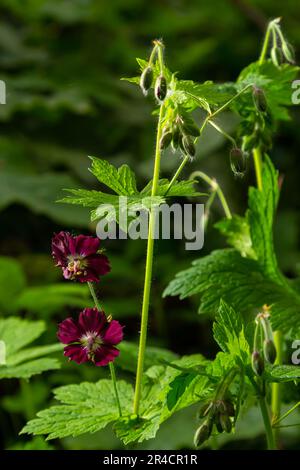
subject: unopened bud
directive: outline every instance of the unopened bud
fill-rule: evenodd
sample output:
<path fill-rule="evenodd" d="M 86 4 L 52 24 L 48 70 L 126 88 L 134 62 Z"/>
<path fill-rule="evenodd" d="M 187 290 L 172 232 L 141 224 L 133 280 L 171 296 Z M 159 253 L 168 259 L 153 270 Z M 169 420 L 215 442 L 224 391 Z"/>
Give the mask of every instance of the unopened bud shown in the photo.
<path fill-rule="evenodd" d="M 148 92 L 151 87 L 153 80 L 153 70 L 151 66 L 147 66 L 143 71 L 140 78 L 140 86 L 145 96 Z"/>
<path fill-rule="evenodd" d="M 154 92 L 156 97 L 158 101 L 163 101 L 165 98 L 167 94 L 167 83 L 166 79 L 163 75 L 159 75 L 156 80 L 155 85 L 155 90 Z"/>
<path fill-rule="evenodd" d="M 284 56 L 287 61 L 293 64 L 295 63 L 295 54 L 294 49 L 290 44 L 285 41 L 285 42 L 282 43 L 282 52 Z"/>
<path fill-rule="evenodd" d="M 252 354 L 251 361 L 252 359 L 252 368 L 256 375 L 260 376 L 263 374 L 264 370 L 264 361 L 262 357 L 259 352 L 260 351 L 254 351 Z"/>
<path fill-rule="evenodd" d="M 194 436 L 194 444 L 197 449 L 199 447 L 210 437 L 212 429 L 212 420 L 208 419 L 198 428 Z"/>
<path fill-rule="evenodd" d="M 229 416 L 234 417 L 235 415 L 235 409 L 233 404 L 230 400 L 226 400 L 224 401 L 226 412 Z"/>
<path fill-rule="evenodd" d="M 200 131 L 198 127 L 192 122 L 184 122 L 182 127 L 183 127 L 184 132 L 188 135 L 195 137 L 197 137 L 200 135 Z"/>
<path fill-rule="evenodd" d="M 188 135 L 184 135 L 182 138 L 182 148 L 185 153 L 192 157 L 194 157 L 196 152 L 196 149 L 193 141 Z"/>
<path fill-rule="evenodd" d="M 266 339 L 265 338 L 263 347 L 264 351 L 264 356 L 267 362 L 274 364 L 276 357 L 277 354 L 275 346 L 274 341 L 270 339 Z"/>
<path fill-rule="evenodd" d="M 227 433 L 230 433 L 232 429 L 232 423 L 228 415 L 226 414 L 220 414 L 220 416 L 219 418 L 222 429 Z"/>
<path fill-rule="evenodd" d="M 266 112 L 268 107 L 266 97 L 264 91 L 260 88 L 254 86 L 253 89 L 253 94 L 252 92 L 253 99 L 255 106 L 258 111 L 263 113 Z"/>
<path fill-rule="evenodd" d="M 208 402 L 210 403 L 205 403 L 200 409 L 198 414 L 199 418 L 203 418 L 207 416 L 209 412 L 212 408 L 213 406 L 213 402 Z"/>
<path fill-rule="evenodd" d="M 271 59 L 274 65 L 278 67 L 279 66 L 280 66 L 283 61 L 283 57 L 282 50 L 278 47 L 274 46 L 271 50 L 270 56 L 271 54 Z"/>
<path fill-rule="evenodd" d="M 170 144 L 172 140 L 173 134 L 172 132 L 167 130 L 167 131 L 162 134 L 160 141 L 160 149 L 162 150 L 167 148 Z"/>
<path fill-rule="evenodd" d="M 235 176 L 239 177 L 243 177 L 245 174 L 247 170 L 247 154 L 237 147 L 235 147 L 231 149 L 230 154 L 230 163 L 231 169 Z"/>

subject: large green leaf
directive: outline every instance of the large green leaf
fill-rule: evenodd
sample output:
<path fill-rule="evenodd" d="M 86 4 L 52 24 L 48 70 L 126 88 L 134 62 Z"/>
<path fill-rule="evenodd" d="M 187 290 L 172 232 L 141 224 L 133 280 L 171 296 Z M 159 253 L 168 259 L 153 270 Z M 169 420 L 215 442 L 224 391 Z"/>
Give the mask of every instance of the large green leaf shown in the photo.
<path fill-rule="evenodd" d="M 78 385 L 69 385 L 58 388 L 54 391 L 56 399 L 62 403 L 40 412 L 36 415 L 39 417 L 28 422 L 26 426 L 22 429 L 21 434 L 25 433 L 38 435 L 43 434 L 48 435 L 47 439 L 62 438 L 68 436 L 75 436 L 89 432 L 92 433 L 100 430 L 110 423 L 116 421 L 119 417 L 118 409 L 116 404 L 113 385 L 110 380 L 103 379 L 95 383 L 89 383 L 85 382 Z M 122 408 L 126 414 L 130 414 L 133 396 L 133 390 L 131 385 L 123 381 L 118 381 L 118 389 Z"/>
<path fill-rule="evenodd" d="M 47 355 L 62 349 L 60 344 L 56 344 L 38 347 L 24 348 L 29 344 L 39 337 L 45 330 L 47 325 L 42 321 L 32 321 L 11 317 L 6 319 L 0 319 L 0 341 L 3 346 L 2 357 L 0 368 L 0 378 L 27 378 L 45 371 L 59 368 L 60 364 L 57 359 L 46 357 Z"/>

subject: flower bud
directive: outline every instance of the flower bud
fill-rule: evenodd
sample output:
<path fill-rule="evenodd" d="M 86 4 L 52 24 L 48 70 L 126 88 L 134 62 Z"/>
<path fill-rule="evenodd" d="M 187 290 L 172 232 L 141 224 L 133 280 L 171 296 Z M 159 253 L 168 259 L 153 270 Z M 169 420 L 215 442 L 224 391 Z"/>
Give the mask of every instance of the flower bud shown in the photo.
<path fill-rule="evenodd" d="M 188 135 L 195 137 L 199 137 L 200 133 L 200 131 L 198 127 L 191 121 L 189 122 L 184 122 L 182 126 L 185 133 Z"/>
<path fill-rule="evenodd" d="M 212 424 L 213 426 L 212 420 L 208 419 L 198 428 L 194 436 L 194 444 L 197 449 L 199 447 L 210 437 L 212 429 Z"/>
<path fill-rule="evenodd" d="M 228 415 L 226 414 L 220 414 L 219 418 L 222 429 L 227 433 L 230 433 L 232 429 L 232 423 Z"/>
<path fill-rule="evenodd" d="M 267 106 L 268 108 L 266 97 L 264 91 L 260 88 L 254 86 L 252 94 L 254 103 L 256 108 L 258 111 L 263 113 L 267 111 Z"/>
<path fill-rule="evenodd" d="M 213 406 L 213 402 L 208 402 L 210 403 L 205 403 L 200 409 L 198 414 L 199 418 L 203 418 L 207 416 L 209 412 L 212 408 Z"/>
<path fill-rule="evenodd" d="M 274 46 L 271 50 L 271 53 L 270 53 L 273 64 L 278 67 L 279 66 L 280 66 L 283 61 L 283 57 L 282 50 L 278 47 Z"/>
<path fill-rule="evenodd" d="M 226 413 L 228 414 L 228 416 L 234 417 L 235 415 L 235 409 L 233 404 L 232 401 L 228 400 L 226 400 L 224 401 Z"/>
<path fill-rule="evenodd" d="M 170 144 L 172 140 L 173 134 L 170 130 L 166 130 L 162 135 L 160 139 L 160 149 L 162 150 L 167 148 Z"/>
<path fill-rule="evenodd" d="M 183 135 L 181 143 L 182 143 L 182 148 L 184 152 L 192 157 L 194 157 L 196 152 L 196 149 L 193 140 L 187 135 Z"/>
<path fill-rule="evenodd" d="M 264 370 L 264 361 L 262 357 L 259 352 L 260 351 L 254 351 L 252 354 L 251 360 L 252 362 L 252 368 L 256 375 L 261 376 Z"/>
<path fill-rule="evenodd" d="M 172 145 L 172 146 L 174 150 L 178 148 L 180 143 L 181 137 L 181 135 L 179 127 L 176 125 L 173 130 Z"/>
<path fill-rule="evenodd" d="M 247 170 L 247 154 L 237 147 L 233 147 L 230 152 L 230 163 L 231 169 L 235 176 L 239 177 L 243 177 L 245 174 Z"/>
<path fill-rule="evenodd" d="M 282 43 L 282 52 L 284 56 L 287 61 L 293 64 L 295 63 L 295 54 L 294 49 L 290 44 L 285 41 L 285 42 Z"/>
<path fill-rule="evenodd" d="M 267 362 L 274 364 L 276 357 L 277 354 L 274 342 L 270 339 L 265 339 L 264 342 L 264 356 Z"/>
<path fill-rule="evenodd" d="M 155 85 L 155 91 L 154 89 L 155 97 L 156 97 L 158 101 L 163 101 L 165 98 L 167 94 L 167 83 L 166 79 L 163 75 L 159 75 L 156 80 Z"/>
<path fill-rule="evenodd" d="M 218 433 L 223 433 L 223 429 L 222 425 L 220 421 L 220 413 L 217 413 L 214 419 L 214 423 L 217 429 Z"/>
<path fill-rule="evenodd" d="M 151 66 L 147 66 L 143 71 L 140 78 L 140 86 L 142 90 L 144 95 L 147 95 L 148 92 L 151 87 L 153 80 L 153 70 Z"/>

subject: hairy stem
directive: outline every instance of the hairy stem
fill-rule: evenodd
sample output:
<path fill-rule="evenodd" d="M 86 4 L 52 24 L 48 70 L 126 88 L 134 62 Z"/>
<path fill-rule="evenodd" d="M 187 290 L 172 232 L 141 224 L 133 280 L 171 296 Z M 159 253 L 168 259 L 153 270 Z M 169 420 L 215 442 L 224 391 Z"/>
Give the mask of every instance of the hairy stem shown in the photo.
<path fill-rule="evenodd" d="M 272 421 L 273 423 L 279 419 L 281 411 L 281 402 L 280 383 L 272 383 L 272 399 L 271 403 L 272 413 Z M 274 331 L 274 342 L 276 349 L 277 355 L 276 359 L 275 364 L 279 365 L 282 364 L 282 333 L 279 331 Z M 279 430 L 274 428 L 275 441 L 277 442 L 279 438 Z"/>
<path fill-rule="evenodd" d="M 156 214 L 156 209 L 152 208 L 150 212 L 146 260 L 143 299 L 141 318 L 141 325 L 139 347 L 137 368 L 134 401 L 133 410 L 134 414 L 138 415 L 141 396 L 142 384 L 142 379 L 144 364 L 144 359 L 146 347 L 148 320 L 150 296 L 152 277 L 153 255 Z M 161 105 L 157 129 L 156 144 L 155 158 L 152 187 L 152 197 L 156 196 L 159 182 L 160 163 L 161 153 L 159 144 L 161 136 L 161 124 L 163 113 L 163 105 Z"/>
<path fill-rule="evenodd" d="M 265 36 L 264 41 L 259 59 L 259 65 L 260 65 L 265 61 L 268 49 L 270 37 L 271 29 L 272 29 L 270 25 L 272 24 L 270 23 L 267 28 Z"/>
<path fill-rule="evenodd" d="M 122 413 L 120 401 L 117 386 L 117 382 L 114 364 L 111 361 L 109 364 L 110 372 L 114 390 L 115 396 L 120 418 L 122 415 Z M 95 305 L 97 309 L 97 310 L 101 311 L 102 310 L 101 305 L 98 299 L 92 282 L 88 282 L 89 289 Z"/>
<path fill-rule="evenodd" d="M 257 185 L 258 189 L 261 190 L 263 189 L 262 176 L 262 161 L 261 152 L 259 148 L 255 148 L 254 150 L 253 148 L 253 157 L 255 170 Z"/>
<path fill-rule="evenodd" d="M 216 192 L 220 201 L 225 214 L 227 218 L 231 219 L 232 215 L 228 205 L 227 201 L 223 192 L 216 180 L 211 178 L 203 172 L 199 171 L 195 171 L 190 175 L 190 179 L 193 179 L 198 177 L 205 181 L 206 183 L 210 185 L 212 189 Z"/>
<path fill-rule="evenodd" d="M 260 406 L 263 419 L 266 433 L 268 450 L 276 450 L 276 447 L 274 439 L 270 416 L 267 404 L 266 399 L 265 397 L 261 397 L 259 401 Z"/>

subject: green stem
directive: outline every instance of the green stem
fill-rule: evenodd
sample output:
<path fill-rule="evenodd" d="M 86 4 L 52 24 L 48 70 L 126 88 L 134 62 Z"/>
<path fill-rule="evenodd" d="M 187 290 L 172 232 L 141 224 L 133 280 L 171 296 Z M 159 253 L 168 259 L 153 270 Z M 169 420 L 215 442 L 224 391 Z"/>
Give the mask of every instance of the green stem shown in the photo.
<path fill-rule="evenodd" d="M 270 23 L 267 28 L 265 36 L 263 45 L 259 59 L 259 65 L 263 65 L 262 64 L 265 60 L 267 54 L 269 42 L 271 30 L 272 29 L 271 26 L 272 23 Z"/>
<path fill-rule="evenodd" d="M 114 364 L 111 361 L 109 364 L 110 372 L 114 390 L 115 396 L 120 418 L 122 415 L 122 413 L 120 401 L 117 386 L 117 382 Z M 88 282 L 89 289 L 95 305 L 97 309 L 97 310 L 102 311 L 101 305 L 98 299 L 92 282 Z"/>
<path fill-rule="evenodd" d="M 294 405 L 294 406 L 281 416 L 275 421 L 273 419 L 273 427 L 277 426 L 277 424 L 284 420 L 287 417 L 296 409 L 300 406 L 300 401 Z M 294 426 L 294 425 L 295 424 L 291 425 Z"/>
<path fill-rule="evenodd" d="M 152 277 L 153 255 L 156 214 L 155 207 L 150 210 L 146 260 L 143 300 L 141 319 L 141 326 L 139 346 L 137 369 L 133 410 L 134 414 L 138 415 L 141 395 L 143 370 L 144 366 L 144 359 L 146 347 L 148 320 L 150 296 Z M 156 196 L 159 182 L 160 163 L 161 153 L 159 144 L 161 136 L 161 124 L 163 113 L 163 104 L 160 109 L 157 132 L 156 143 L 155 160 L 152 187 L 152 197 Z"/>
<path fill-rule="evenodd" d="M 166 196 L 170 189 L 173 185 L 178 179 L 179 176 L 187 163 L 190 159 L 190 157 L 189 156 L 185 156 L 181 163 L 177 169 L 169 184 L 165 193 L 164 196 Z"/>
<path fill-rule="evenodd" d="M 272 383 L 272 398 L 271 402 L 272 414 L 272 421 L 273 423 L 278 420 L 281 412 L 281 402 L 280 383 Z M 276 349 L 277 355 L 275 363 L 277 365 L 282 365 L 282 333 L 279 331 L 274 331 L 274 342 Z M 279 435 L 279 430 L 274 430 L 276 443 L 278 441 Z"/>
<path fill-rule="evenodd" d="M 217 194 L 223 208 L 225 214 L 228 219 L 232 219 L 232 215 L 228 205 L 227 201 L 223 192 L 216 180 L 211 178 L 203 172 L 199 171 L 196 171 L 191 174 L 190 179 L 195 179 L 193 178 L 199 177 L 212 187 L 211 188 L 217 193 Z"/>
<path fill-rule="evenodd" d="M 115 370 L 114 364 L 111 362 L 110 361 L 109 365 L 111 377 L 113 384 L 115 396 L 118 408 L 120 418 L 121 416 L 122 418 L 122 411 L 119 396 L 117 386 L 117 382 Z"/>
<path fill-rule="evenodd" d="M 261 190 L 263 189 L 262 176 L 262 161 L 261 152 L 259 148 L 255 148 L 254 150 L 253 148 L 253 155 L 255 171 L 256 175 L 257 185 L 258 189 Z"/>
<path fill-rule="evenodd" d="M 276 450 L 276 447 L 273 434 L 270 417 L 266 400 L 264 397 L 261 397 L 259 401 L 262 415 L 264 423 L 266 434 L 267 440 L 268 450 Z"/>

